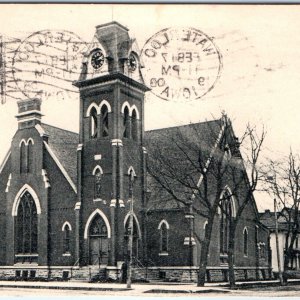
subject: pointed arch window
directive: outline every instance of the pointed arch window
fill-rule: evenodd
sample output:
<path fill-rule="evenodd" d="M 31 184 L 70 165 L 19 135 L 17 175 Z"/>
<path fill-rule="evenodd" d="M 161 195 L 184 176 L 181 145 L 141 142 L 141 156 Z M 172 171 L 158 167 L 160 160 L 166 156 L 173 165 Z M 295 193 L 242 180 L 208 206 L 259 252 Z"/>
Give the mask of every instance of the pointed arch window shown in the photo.
<path fill-rule="evenodd" d="M 248 232 L 247 228 L 244 228 L 243 237 L 243 248 L 244 256 L 248 256 Z"/>
<path fill-rule="evenodd" d="M 90 137 L 92 138 L 96 138 L 97 136 L 98 121 L 97 120 L 97 111 L 95 107 L 92 107 L 90 111 Z"/>
<path fill-rule="evenodd" d="M 33 143 L 31 139 L 28 141 L 27 152 L 28 156 L 27 163 L 27 169 L 29 173 L 32 173 L 33 169 Z"/>
<path fill-rule="evenodd" d="M 109 124 L 108 113 L 108 109 L 107 105 L 103 104 L 101 108 L 101 136 L 104 137 L 110 136 L 109 135 Z"/>
<path fill-rule="evenodd" d="M 203 226 L 204 232 L 203 230 L 204 234 L 204 238 L 206 238 L 207 231 L 208 229 L 208 225 L 207 227 L 208 222 L 206 221 L 204 224 L 204 228 Z"/>
<path fill-rule="evenodd" d="M 26 191 L 22 197 L 20 201 L 15 222 L 16 230 L 16 253 L 25 253 L 29 254 L 33 253 L 37 253 L 37 211 L 35 203 L 30 193 Z"/>
<path fill-rule="evenodd" d="M 124 109 L 124 117 L 123 122 L 124 128 L 123 137 L 125 138 L 129 138 L 130 136 L 130 123 L 129 108 L 126 106 Z"/>
<path fill-rule="evenodd" d="M 161 252 L 168 252 L 168 229 L 165 223 L 163 223 L 160 230 L 161 238 Z"/>
<path fill-rule="evenodd" d="M 107 232 L 107 228 L 105 223 L 103 219 L 100 215 L 97 215 L 93 220 L 90 226 L 90 236 L 99 236 L 107 237 L 108 233 Z"/>
<path fill-rule="evenodd" d="M 233 217 L 234 208 L 232 204 L 232 197 L 231 192 L 227 189 L 226 189 L 223 194 L 220 203 L 220 255 L 222 256 L 226 255 L 227 256 L 229 244 L 229 235 L 230 231 L 231 221 Z M 226 260 L 222 262 L 228 262 Z"/>
<path fill-rule="evenodd" d="M 67 223 L 66 222 L 63 228 L 64 236 L 63 245 L 64 253 L 70 253 L 70 237 L 71 229 L 69 224 Z"/>
<path fill-rule="evenodd" d="M 164 254 L 168 253 L 169 233 L 169 225 L 167 221 L 166 220 L 162 220 L 159 225 L 158 228 L 158 229 L 160 232 L 160 254 Z"/>
<path fill-rule="evenodd" d="M 26 146 L 24 141 L 22 141 L 20 147 L 20 173 L 26 173 L 27 169 L 27 163 L 26 150 Z"/>
<path fill-rule="evenodd" d="M 133 109 L 132 114 L 132 119 L 131 117 L 132 125 L 132 138 L 133 140 L 137 140 L 138 138 L 137 117 L 137 113 L 135 109 Z"/>

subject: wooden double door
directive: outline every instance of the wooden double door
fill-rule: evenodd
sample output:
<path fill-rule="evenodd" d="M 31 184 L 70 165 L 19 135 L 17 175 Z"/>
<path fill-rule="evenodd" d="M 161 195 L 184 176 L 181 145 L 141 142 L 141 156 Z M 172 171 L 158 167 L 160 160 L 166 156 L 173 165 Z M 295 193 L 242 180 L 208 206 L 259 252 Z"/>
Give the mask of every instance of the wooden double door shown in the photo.
<path fill-rule="evenodd" d="M 109 251 L 109 241 L 107 231 L 107 226 L 106 226 L 104 221 L 100 215 L 97 215 L 92 222 L 89 231 L 89 264 L 92 265 L 97 265 L 106 264 L 108 263 Z"/>

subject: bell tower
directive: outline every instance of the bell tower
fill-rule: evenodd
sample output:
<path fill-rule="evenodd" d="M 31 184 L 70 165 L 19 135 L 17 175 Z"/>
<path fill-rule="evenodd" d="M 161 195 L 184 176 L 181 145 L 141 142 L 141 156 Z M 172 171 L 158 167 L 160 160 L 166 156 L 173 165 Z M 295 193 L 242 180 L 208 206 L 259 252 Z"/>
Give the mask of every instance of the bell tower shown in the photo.
<path fill-rule="evenodd" d="M 144 227 L 142 213 L 144 207 L 146 191 L 146 152 L 143 146 L 144 125 L 143 121 L 144 109 L 144 93 L 149 90 L 144 84 L 141 74 L 142 63 L 140 59 L 136 41 L 130 38 L 127 28 L 116 22 L 110 22 L 96 27 L 96 32 L 83 61 L 80 79 L 73 84 L 80 89 L 80 143 L 78 147 L 78 197 L 75 209 L 77 221 L 76 237 L 77 241 L 76 255 L 81 265 L 105 265 L 117 269 L 127 258 L 128 218 L 130 206 L 130 200 L 133 199 L 134 222 L 134 243 L 133 256 L 143 260 L 143 233 Z"/>

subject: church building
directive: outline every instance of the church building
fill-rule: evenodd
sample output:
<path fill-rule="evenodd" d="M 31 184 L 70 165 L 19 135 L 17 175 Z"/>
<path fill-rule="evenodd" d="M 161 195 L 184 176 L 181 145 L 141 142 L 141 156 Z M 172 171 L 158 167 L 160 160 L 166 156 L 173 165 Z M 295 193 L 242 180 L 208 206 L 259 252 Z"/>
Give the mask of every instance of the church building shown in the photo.
<path fill-rule="evenodd" d="M 80 79 L 73 84 L 79 89 L 80 128 L 79 134 L 42 123 L 41 99 L 25 99 L 18 102 L 18 129 L 12 139 L 11 147 L 0 167 L 0 238 L 2 242 L 0 248 L 0 277 L 20 277 L 73 278 L 89 280 L 96 275 L 117 280 L 121 277 L 124 264 L 128 262 L 128 245 L 130 230 L 134 230 L 132 253 L 135 279 L 155 279 L 179 281 L 195 280 L 199 262 L 201 243 L 205 233 L 206 218 L 195 212 L 203 208 L 170 199 L 170 193 L 156 190 L 154 180 L 149 172 L 151 145 L 146 142 L 156 140 L 162 146 L 162 155 L 173 152 L 165 136 L 171 137 L 177 129 L 191 141 L 195 127 L 200 135 L 202 144 L 210 154 L 215 147 L 227 154 L 240 156 L 229 118 L 225 116 L 218 120 L 191 125 L 148 131 L 144 130 L 144 95 L 150 90 L 143 82 L 138 48 L 135 40 L 130 38 L 127 28 L 116 22 L 96 26 L 96 32 L 84 59 Z M 235 265 L 238 279 L 268 278 L 270 274 L 268 230 L 260 223 L 254 198 L 246 208 L 236 233 L 236 246 Z M 208 259 L 207 280 L 214 281 L 227 280 L 228 223 L 223 211 L 227 209 L 231 217 L 235 217 L 234 212 L 239 204 L 232 194 L 229 181 L 224 180 L 224 198 L 229 199 L 219 211 L 215 218 Z M 217 146 L 223 135 L 230 135 L 232 143 L 224 148 Z M 263 244 L 267 247 L 263 254 L 258 247 Z M 130 226 L 130 215 L 133 215 L 133 227 Z M 239 191 L 239 199 L 243 199 L 243 191 Z M 215 189 L 212 182 L 208 189 Z M 210 130 L 215 133 L 215 140 Z"/>

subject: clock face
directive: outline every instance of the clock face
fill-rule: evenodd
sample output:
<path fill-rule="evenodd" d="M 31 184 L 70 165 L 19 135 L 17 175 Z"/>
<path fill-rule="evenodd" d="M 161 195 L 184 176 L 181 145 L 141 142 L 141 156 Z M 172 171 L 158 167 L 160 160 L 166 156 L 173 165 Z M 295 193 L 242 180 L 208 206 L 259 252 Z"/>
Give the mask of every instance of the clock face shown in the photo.
<path fill-rule="evenodd" d="M 137 67 L 137 61 L 136 56 L 132 53 L 131 53 L 128 59 L 128 67 L 130 71 L 135 71 Z"/>
<path fill-rule="evenodd" d="M 101 50 L 97 50 L 92 54 L 91 59 L 91 63 L 94 69 L 100 69 L 104 62 L 104 56 Z"/>

